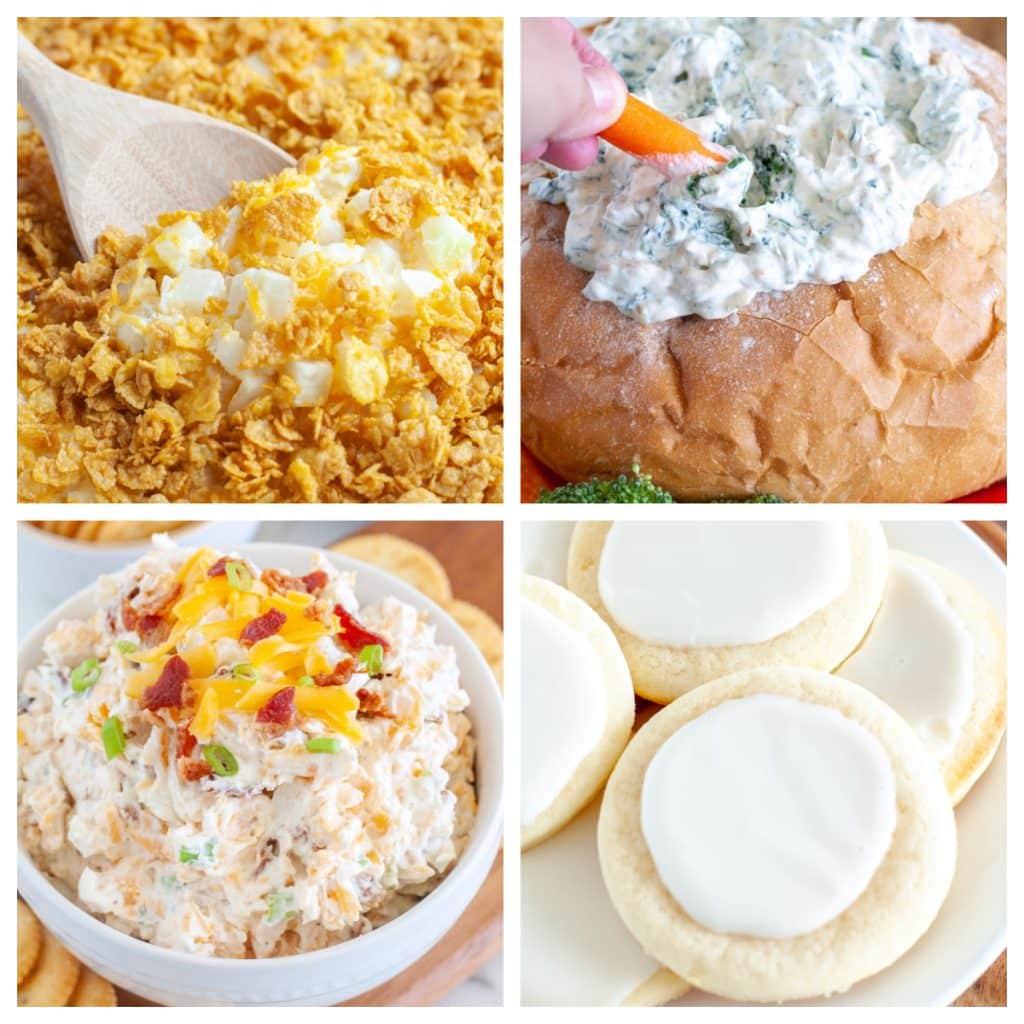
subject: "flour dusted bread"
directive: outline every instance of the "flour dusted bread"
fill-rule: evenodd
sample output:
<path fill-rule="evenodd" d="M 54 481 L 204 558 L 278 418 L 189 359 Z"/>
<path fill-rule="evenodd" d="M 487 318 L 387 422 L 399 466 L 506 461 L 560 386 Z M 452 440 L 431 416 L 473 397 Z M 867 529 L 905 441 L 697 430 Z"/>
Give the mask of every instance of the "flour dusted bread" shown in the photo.
<path fill-rule="evenodd" d="M 593 798 L 605 781 L 629 739 L 634 719 L 634 697 L 628 669 L 614 636 L 601 619 L 581 600 L 564 588 L 538 577 L 523 576 L 521 591 L 523 599 L 551 615 L 577 640 L 582 640 L 593 653 L 593 674 L 587 673 L 585 689 L 603 697 L 604 721 L 593 742 L 572 767 L 567 779 L 541 811 L 521 824 L 521 843 L 524 850 L 538 844 L 563 827 Z M 531 664 L 531 640 L 528 624 L 524 620 L 522 641 L 524 689 L 523 731 L 525 744 L 532 738 L 532 712 L 543 716 L 558 704 L 555 693 L 547 697 L 524 685 L 527 675 L 536 670 Z M 559 736 L 552 741 L 568 746 L 586 712 L 581 706 L 558 722 Z M 535 763 L 523 763 L 523 787 L 535 784 L 546 772 L 548 766 Z M 571 674 L 575 667 L 567 664 L 566 671 Z"/>
<path fill-rule="evenodd" d="M 848 525 L 850 544 L 850 575 L 844 593 L 785 632 L 767 641 L 729 646 L 673 646 L 653 643 L 624 629 L 610 613 L 601 596 L 598 579 L 603 546 L 613 524 L 606 522 L 579 522 L 575 528 L 570 546 L 568 577 L 569 588 L 591 606 L 609 626 L 626 657 L 636 693 L 650 700 L 665 704 L 707 681 L 741 670 L 770 665 L 799 665 L 829 671 L 842 662 L 863 638 L 882 600 L 887 566 L 887 546 L 881 527 L 875 522 L 851 521 Z M 771 602 L 773 593 L 784 593 L 785 579 L 758 581 L 766 602 Z M 765 524 L 766 543 L 770 543 L 770 524 Z M 678 528 L 685 531 L 687 524 L 680 521 Z"/>
<path fill-rule="evenodd" d="M 945 501 L 985 486 L 1005 476 L 1006 254 L 1005 192 L 1006 66 L 1003 58 L 948 26 L 933 24 L 934 49 L 954 51 L 995 104 L 984 116 L 1000 158 L 1000 169 L 985 191 L 940 209 L 926 203 L 919 208 L 907 243 L 874 259 L 863 278 L 835 285 L 802 285 L 786 293 L 760 295 L 741 311 L 718 321 L 689 317 L 646 325 L 632 321 L 609 303 L 589 301 L 581 294 L 589 276 L 566 261 L 562 249 L 565 209 L 523 195 L 522 428 L 524 442 L 541 461 L 571 481 L 626 472 L 636 463 L 681 501 L 770 493 L 794 501 Z"/>
<path fill-rule="evenodd" d="M 728 998 L 766 1002 L 807 998 L 844 991 L 859 980 L 880 971 L 906 952 L 930 925 L 945 898 L 954 871 L 956 839 L 952 808 L 935 763 L 901 716 L 863 688 L 818 671 L 779 666 L 738 673 L 700 687 L 657 713 L 630 743 L 609 780 L 601 808 L 598 834 L 601 868 L 614 905 L 630 931 L 652 956 L 697 988 Z M 640 819 L 645 776 L 656 754 L 682 727 L 729 703 L 767 695 L 832 710 L 874 739 L 891 768 L 895 818 L 890 840 L 866 885 L 846 908 L 813 930 L 785 938 L 761 938 L 709 929 L 690 916 L 665 887 L 647 844 Z M 808 762 L 807 774 L 821 767 Z"/>
<path fill-rule="evenodd" d="M 1007 690 L 1006 669 L 1006 638 L 1001 624 L 986 600 L 968 581 L 934 562 L 899 551 L 890 551 L 890 587 L 894 574 L 908 570 L 920 574 L 936 586 L 949 611 L 969 638 L 970 650 L 967 656 L 971 694 L 966 716 L 948 748 L 937 754 L 942 774 L 954 805 L 962 799 L 991 762 L 1005 730 Z M 834 673 L 866 686 L 899 711 L 903 710 L 885 678 L 877 688 L 871 685 L 871 672 L 858 668 L 858 656 L 871 651 L 876 642 L 876 631 L 884 624 L 890 634 L 890 641 L 875 652 L 874 657 L 880 659 L 878 671 L 888 661 L 888 674 L 900 675 L 909 671 L 924 672 L 925 678 L 897 681 L 897 685 L 913 685 L 921 694 L 934 693 L 933 699 L 938 700 L 935 676 L 914 657 L 914 648 L 936 647 L 949 660 L 933 629 L 926 634 L 912 632 L 910 619 L 903 625 L 900 608 L 891 608 L 886 597 L 878 616 L 857 650 Z M 892 641 L 897 638 L 908 648 L 907 667 L 901 667 L 891 655 Z"/>

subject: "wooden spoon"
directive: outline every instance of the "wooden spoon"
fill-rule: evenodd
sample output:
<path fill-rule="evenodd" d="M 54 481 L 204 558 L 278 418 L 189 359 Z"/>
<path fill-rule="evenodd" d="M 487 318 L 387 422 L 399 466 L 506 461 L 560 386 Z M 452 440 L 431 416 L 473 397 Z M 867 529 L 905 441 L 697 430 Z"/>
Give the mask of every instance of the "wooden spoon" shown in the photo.
<path fill-rule="evenodd" d="M 19 32 L 18 45 L 18 98 L 47 147 L 74 236 L 84 259 L 94 255 L 97 237 L 111 225 L 137 235 L 160 214 L 183 209 L 200 210 L 213 206 L 228 194 L 233 182 L 270 176 L 295 163 L 290 155 L 253 132 L 183 108 L 98 85 L 57 67 Z"/>

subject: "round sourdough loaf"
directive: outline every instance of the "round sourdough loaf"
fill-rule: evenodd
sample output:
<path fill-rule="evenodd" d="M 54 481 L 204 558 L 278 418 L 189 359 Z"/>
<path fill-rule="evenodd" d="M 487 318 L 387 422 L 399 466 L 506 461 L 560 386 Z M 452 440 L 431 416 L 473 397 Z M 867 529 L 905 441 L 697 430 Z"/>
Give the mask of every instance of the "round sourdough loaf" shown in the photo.
<path fill-rule="evenodd" d="M 940 209 L 926 202 L 917 211 L 909 240 L 897 250 L 877 256 L 860 280 L 831 285 L 802 285 L 786 293 L 758 295 L 745 309 L 717 321 L 694 316 L 645 325 L 625 317 L 610 303 L 589 301 L 582 294 L 588 275 L 565 260 L 562 251 L 565 208 L 523 197 L 522 324 L 522 432 L 525 443 L 542 462 L 569 480 L 620 474 L 637 464 L 681 501 L 773 494 L 790 501 L 939 502 L 972 492 L 1005 476 L 1006 252 L 1006 59 L 947 25 L 932 24 L 936 52 L 953 51 L 995 103 L 985 117 L 1001 163 L 988 189 Z"/>

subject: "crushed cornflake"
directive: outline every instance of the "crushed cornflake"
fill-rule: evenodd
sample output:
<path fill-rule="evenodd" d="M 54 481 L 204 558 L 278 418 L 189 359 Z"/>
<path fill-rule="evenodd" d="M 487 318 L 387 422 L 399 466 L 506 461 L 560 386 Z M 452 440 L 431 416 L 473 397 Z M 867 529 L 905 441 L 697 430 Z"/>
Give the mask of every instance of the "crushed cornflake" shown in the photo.
<path fill-rule="evenodd" d="M 168 213 L 140 239 L 112 229 L 101 237 L 95 258 L 79 264 L 45 148 L 22 114 L 19 120 L 19 497 L 27 501 L 497 501 L 502 481 L 502 199 L 501 28 L 499 19 L 252 19 L 22 19 L 20 29 L 60 66 L 121 89 L 183 105 L 258 131 L 300 159 L 298 167 L 265 181 L 242 183 L 212 211 Z"/>

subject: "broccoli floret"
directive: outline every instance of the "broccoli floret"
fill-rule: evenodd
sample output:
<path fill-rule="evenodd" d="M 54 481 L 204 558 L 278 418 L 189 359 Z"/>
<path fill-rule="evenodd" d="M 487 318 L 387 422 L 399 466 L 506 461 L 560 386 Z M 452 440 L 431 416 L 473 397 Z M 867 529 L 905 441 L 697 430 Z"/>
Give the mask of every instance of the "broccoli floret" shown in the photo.
<path fill-rule="evenodd" d="M 585 482 L 564 484 L 551 490 L 541 490 L 537 499 L 538 503 L 566 503 L 589 504 L 620 503 L 675 503 L 669 492 L 653 483 L 650 475 L 641 472 L 638 465 L 633 465 L 631 475 L 623 474 L 609 480 L 594 478 Z M 767 504 L 784 503 L 783 499 L 773 495 L 757 495 L 749 498 L 725 499 L 715 499 L 710 503 L 762 503 Z"/>
<path fill-rule="evenodd" d="M 673 499 L 670 493 L 655 485 L 648 474 L 641 473 L 638 466 L 633 466 L 632 475 L 623 474 L 611 480 L 593 479 L 585 482 L 565 484 L 552 490 L 542 490 L 537 500 L 541 503 L 672 503 Z"/>
<path fill-rule="evenodd" d="M 770 504 L 787 503 L 782 499 L 774 495 L 768 494 L 756 495 L 752 497 L 735 499 L 716 499 L 711 503 L 757 503 Z"/>

